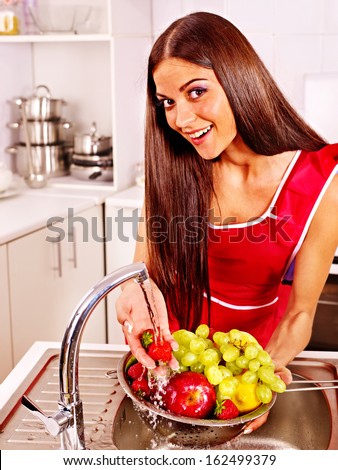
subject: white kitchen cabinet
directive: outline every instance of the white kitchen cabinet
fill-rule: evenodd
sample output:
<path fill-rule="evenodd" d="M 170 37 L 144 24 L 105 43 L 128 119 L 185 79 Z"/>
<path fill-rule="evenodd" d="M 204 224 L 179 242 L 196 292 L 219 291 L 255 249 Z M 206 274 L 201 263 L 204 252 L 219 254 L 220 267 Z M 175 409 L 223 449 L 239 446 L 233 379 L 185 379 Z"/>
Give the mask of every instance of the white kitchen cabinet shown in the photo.
<path fill-rule="evenodd" d="M 11 305 L 11 325 L 14 366 L 35 341 L 61 341 L 69 321 L 79 302 L 94 285 L 104 277 L 103 209 L 101 204 L 61 220 L 58 224 L 41 229 L 8 243 L 9 292 Z M 106 329 L 105 302 L 103 301 L 96 308 L 89 320 L 84 332 L 83 341 L 97 343 L 106 343 Z"/>
<path fill-rule="evenodd" d="M 1 358 L 0 365 L 0 381 L 1 383 L 12 369 L 14 364 L 13 363 L 12 346 L 11 333 L 10 306 L 8 284 L 8 273 L 7 250 L 6 244 L 5 245 L 0 246 L 0 300 L 1 298 L 0 307 L 0 354 Z"/>
<path fill-rule="evenodd" d="M 144 188 L 135 186 L 131 188 L 106 199 L 105 219 L 107 240 L 106 247 L 106 266 L 107 272 L 111 272 L 124 266 L 133 263 L 134 254 L 137 236 L 137 230 L 138 222 L 143 202 L 143 198 Z M 107 297 L 107 331 L 108 343 L 117 344 L 124 344 L 125 342 L 121 327 L 116 318 L 115 303 L 120 293 L 120 289 L 114 289 Z"/>
<path fill-rule="evenodd" d="M 72 123 L 71 132 L 88 133 L 92 122 L 96 122 L 99 133 L 112 136 L 113 150 L 113 187 L 119 191 L 131 186 L 135 178 L 135 166 L 143 157 L 143 142 L 145 93 L 146 89 L 146 62 L 151 43 L 151 0 L 88 0 L 84 3 L 95 8 L 100 21 L 86 27 L 79 27 L 79 34 L 42 34 L 7 36 L 0 36 L 0 58 L 2 66 L 2 84 L 0 92 L 0 106 L 4 111 L 0 117 L 0 135 L 1 149 L 0 156 L 15 172 L 15 159 L 4 151 L 5 147 L 14 144 L 15 134 L 7 128 L 6 124 L 17 117 L 18 111 L 14 105 L 6 102 L 17 96 L 30 96 L 37 85 L 43 84 L 48 86 L 54 98 L 66 100 L 63 116 Z M 39 0 L 37 5 L 58 4 L 60 0 Z M 83 4 L 83 0 L 68 0 L 67 5 Z"/>

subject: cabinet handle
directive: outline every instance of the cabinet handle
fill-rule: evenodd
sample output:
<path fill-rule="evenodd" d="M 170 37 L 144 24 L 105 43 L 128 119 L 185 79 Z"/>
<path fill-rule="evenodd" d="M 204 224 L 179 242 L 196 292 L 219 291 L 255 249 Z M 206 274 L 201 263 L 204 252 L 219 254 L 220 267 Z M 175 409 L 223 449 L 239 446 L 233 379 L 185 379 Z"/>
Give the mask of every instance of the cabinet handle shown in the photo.
<path fill-rule="evenodd" d="M 73 257 L 68 259 L 70 260 L 68 261 L 72 261 L 74 269 L 77 269 L 77 255 L 76 238 L 76 234 L 75 227 L 73 227 L 72 232 L 69 232 L 68 235 L 68 239 L 72 241 L 73 245 Z"/>
<path fill-rule="evenodd" d="M 57 267 L 53 268 L 58 272 L 59 279 L 60 278 L 62 277 L 62 261 L 61 242 L 61 235 L 59 235 L 57 242 Z"/>

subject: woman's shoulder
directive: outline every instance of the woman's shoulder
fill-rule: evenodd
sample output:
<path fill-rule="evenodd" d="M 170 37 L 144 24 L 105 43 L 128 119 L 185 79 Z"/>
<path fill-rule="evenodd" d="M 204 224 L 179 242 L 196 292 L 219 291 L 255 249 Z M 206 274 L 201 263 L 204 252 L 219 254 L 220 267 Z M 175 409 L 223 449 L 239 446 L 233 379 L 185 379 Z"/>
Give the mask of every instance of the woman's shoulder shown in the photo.
<path fill-rule="evenodd" d="M 326 145 L 320 149 L 314 152 L 309 152 L 312 153 L 316 154 L 321 158 L 325 158 L 330 159 L 337 162 L 338 164 L 338 143 L 332 143 Z"/>

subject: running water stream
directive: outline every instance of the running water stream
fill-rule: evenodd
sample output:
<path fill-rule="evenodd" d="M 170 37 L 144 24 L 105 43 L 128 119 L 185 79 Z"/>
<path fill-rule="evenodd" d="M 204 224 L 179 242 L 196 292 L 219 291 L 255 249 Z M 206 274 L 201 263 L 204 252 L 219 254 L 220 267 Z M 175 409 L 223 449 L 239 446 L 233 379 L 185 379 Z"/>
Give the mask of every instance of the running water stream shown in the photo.
<path fill-rule="evenodd" d="M 162 337 L 158 313 L 157 309 L 153 290 L 149 279 L 147 279 L 140 283 L 144 296 L 148 310 L 150 318 L 154 332 L 155 342 L 162 341 Z"/>

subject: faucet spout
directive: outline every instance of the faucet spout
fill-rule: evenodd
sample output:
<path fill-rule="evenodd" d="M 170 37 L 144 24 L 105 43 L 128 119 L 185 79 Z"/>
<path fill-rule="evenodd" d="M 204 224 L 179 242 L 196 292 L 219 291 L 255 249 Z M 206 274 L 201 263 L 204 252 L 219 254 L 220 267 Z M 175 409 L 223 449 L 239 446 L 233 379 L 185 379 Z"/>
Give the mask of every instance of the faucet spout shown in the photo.
<path fill-rule="evenodd" d="M 62 343 L 59 364 L 60 400 L 60 405 L 66 409 L 72 409 L 74 421 L 73 427 L 76 428 L 76 438 L 71 441 L 79 443 L 80 448 L 85 448 L 82 403 L 79 392 L 78 366 L 81 338 L 87 321 L 98 303 L 111 291 L 127 280 L 134 278 L 139 284 L 149 278 L 147 269 L 145 263 L 135 263 L 130 265 L 123 267 L 109 274 L 105 277 L 92 288 L 82 300 L 76 309 L 65 332 Z"/>
<path fill-rule="evenodd" d="M 119 269 L 107 275 L 90 290 L 79 303 L 65 331 L 61 346 L 59 365 L 59 379 L 60 389 L 59 412 L 54 416 L 47 416 L 32 402 L 24 396 L 21 402 L 45 424 L 47 430 L 54 436 L 61 434 L 61 448 L 73 450 L 85 448 L 83 409 L 82 402 L 80 398 L 79 387 L 78 368 L 81 338 L 86 324 L 90 316 L 97 305 L 110 292 L 124 282 L 133 278 L 140 284 L 150 278 L 145 263 L 135 263 Z"/>

